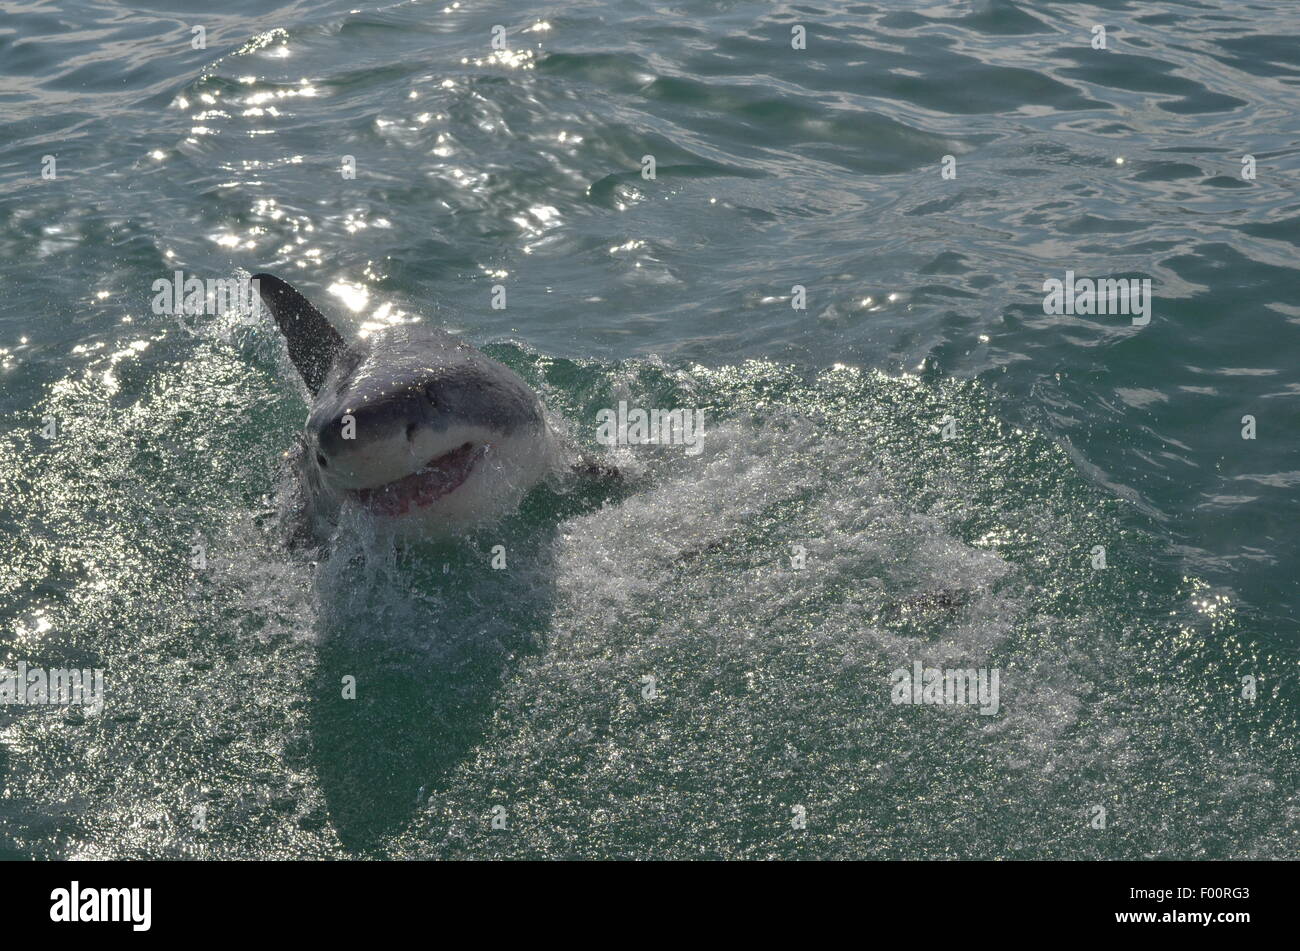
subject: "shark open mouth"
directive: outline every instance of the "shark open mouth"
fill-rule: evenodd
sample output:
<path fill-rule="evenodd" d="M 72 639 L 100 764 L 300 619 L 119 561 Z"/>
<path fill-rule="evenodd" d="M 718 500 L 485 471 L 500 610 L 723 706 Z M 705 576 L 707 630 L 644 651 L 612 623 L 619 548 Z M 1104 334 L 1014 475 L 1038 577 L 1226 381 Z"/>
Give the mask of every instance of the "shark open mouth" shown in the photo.
<path fill-rule="evenodd" d="M 467 480 L 475 464 L 486 451 L 486 446 L 477 447 L 468 442 L 457 448 L 434 458 L 416 472 L 395 481 L 373 488 L 349 490 L 349 495 L 360 503 L 362 507 L 373 514 L 394 517 L 406 514 L 413 508 L 424 508 L 455 491 Z"/>

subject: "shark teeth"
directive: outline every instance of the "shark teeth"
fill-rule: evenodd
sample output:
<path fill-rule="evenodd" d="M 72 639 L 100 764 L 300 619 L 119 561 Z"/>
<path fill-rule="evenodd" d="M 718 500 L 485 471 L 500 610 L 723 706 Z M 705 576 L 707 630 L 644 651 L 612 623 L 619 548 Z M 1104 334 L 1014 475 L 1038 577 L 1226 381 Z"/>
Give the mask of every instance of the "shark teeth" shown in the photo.
<path fill-rule="evenodd" d="M 467 480 L 477 462 L 488 451 L 486 445 L 476 447 L 467 441 L 462 446 L 434 458 L 417 471 L 405 477 L 377 487 L 349 490 L 347 494 L 372 514 L 391 517 L 400 517 L 415 508 L 424 508 L 455 491 Z"/>

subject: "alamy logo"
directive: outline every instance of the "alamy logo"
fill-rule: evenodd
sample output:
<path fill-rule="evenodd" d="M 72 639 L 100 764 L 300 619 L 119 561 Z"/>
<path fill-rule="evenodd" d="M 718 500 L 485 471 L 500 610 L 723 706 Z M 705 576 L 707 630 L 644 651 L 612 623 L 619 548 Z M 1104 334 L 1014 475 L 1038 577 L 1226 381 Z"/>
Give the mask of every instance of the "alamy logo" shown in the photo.
<path fill-rule="evenodd" d="M 246 312 L 255 317 L 259 315 L 261 302 L 257 281 L 234 278 L 204 279 L 185 276 L 183 271 L 176 270 L 171 278 L 160 278 L 154 281 L 151 288 L 154 293 L 152 312 L 159 316 L 175 316 L 182 329 L 190 330 L 181 319 L 186 316 L 217 316 L 234 309 Z"/>
<path fill-rule="evenodd" d="M 1053 277 L 1044 281 L 1044 313 L 1051 315 L 1131 315 L 1133 326 L 1145 326 L 1150 322 L 1152 297 L 1150 279 L 1106 278 L 1102 279 L 1076 278 L 1073 270 L 1066 270 L 1064 282 Z"/>
<path fill-rule="evenodd" d="M 131 922 L 135 931 L 148 931 L 151 926 L 151 888 L 92 888 L 82 889 L 77 881 L 73 880 L 69 889 L 61 888 L 53 890 L 50 895 L 52 902 L 50 917 L 53 922 Z"/>
<path fill-rule="evenodd" d="M 677 409 L 669 410 L 629 408 L 625 401 L 620 401 L 617 410 L 603 408 L 597 412 L 597 442 L 604 446 L 653 445 L 683 445 L 687 455 L 695 456 L 702 451 L 701 441 L 704 434 L 704 415 L 701 409 Z"/>
<path fill-rule="evenodd" d="M 25 662 L 19 662 L 16 670 L 0 669 L 0 704 L 38 705 L 43 704 L 88 706 L 95 714 L 102 710 L 104 703 L 104 669 L 57 669 L 29 668 Z"/>
<path fill-rule="evenodd" d="M 894 704 L 972 705 L 978 707 L 981 715 L 996 715 L 1000 707 L 999 696 L 1000 668 L 977 668 L 953 669 L 923 668 L 921 661 L 917 660 L 910 671 L 904 667 L 894 670 L 891 675 L 892 684 L 891 699 Z"/>

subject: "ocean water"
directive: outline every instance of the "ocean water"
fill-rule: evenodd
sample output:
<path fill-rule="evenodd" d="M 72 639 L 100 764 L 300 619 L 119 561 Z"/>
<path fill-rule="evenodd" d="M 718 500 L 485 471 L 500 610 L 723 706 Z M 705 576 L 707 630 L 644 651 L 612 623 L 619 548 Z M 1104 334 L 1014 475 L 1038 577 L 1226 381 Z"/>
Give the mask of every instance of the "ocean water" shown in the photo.
<path fill-rule="evenodd" d="M 1300 507 L 1300 7 L 1289 0 L 1254 2 L 584 2 L 231 3 L 0 0 L 0 667 L 103 668 L 105 707 L 0 705 L 0 856 L 11 858 L 621 857 L 990 858 L 1295 857 L 1299 845 Z M 594 452 L 596 412 L 619 404 L 704 411 L 703 451 L 634 446 L 611 453 L 631 478 L 609 498 L 540 489 L 510 518 L 464 537 L 397 549 L 352 520 L 321 553 L 285 548 L 275 518 L 281 463 L 308 407 L 270 318 L 241 308 L 189 319 L 155 314 L 153 284 L 179 270 L 206 280 L 279 273 L 355 332 L 415 318 L 461 333 L 534 384 L 560 427 Z M 917 663 L 999 671 L 998 713 L 891 702 L 891 671 Z M 1067 274 L 1151 280 L 1151 318 L 1044 312 L 1044 282 Z"/>

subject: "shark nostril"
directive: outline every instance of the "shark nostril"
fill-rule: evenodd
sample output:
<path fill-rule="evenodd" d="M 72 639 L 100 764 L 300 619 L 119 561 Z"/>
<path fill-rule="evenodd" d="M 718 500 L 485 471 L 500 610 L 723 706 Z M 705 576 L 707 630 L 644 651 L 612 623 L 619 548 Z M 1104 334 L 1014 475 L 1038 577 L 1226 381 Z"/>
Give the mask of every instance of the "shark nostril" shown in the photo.
<path fill-rule="evenodd" d="M 416 423 L 409 423 L 406 428 L 406 437 L 408 441 L 413 441 L 415 437 L 418 428 Z"/>

